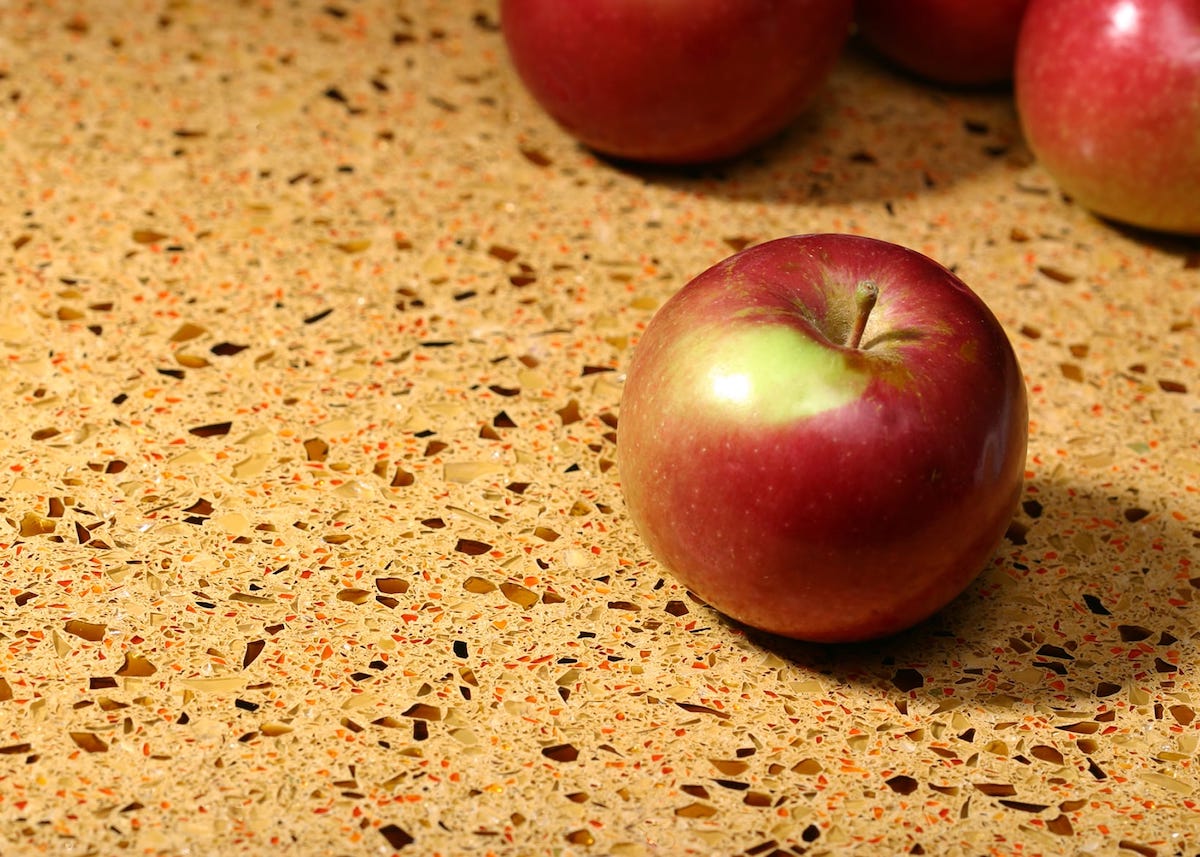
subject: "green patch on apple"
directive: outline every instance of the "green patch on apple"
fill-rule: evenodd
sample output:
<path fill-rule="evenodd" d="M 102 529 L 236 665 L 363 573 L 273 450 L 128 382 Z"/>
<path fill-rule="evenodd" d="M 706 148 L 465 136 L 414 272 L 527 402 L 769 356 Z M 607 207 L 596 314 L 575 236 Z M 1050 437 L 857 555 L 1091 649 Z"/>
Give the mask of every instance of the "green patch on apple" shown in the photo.
<path fill-rule="evenodd" d="M 823 345 L 795 328 L 779 324 L 742 325 L 736 330 L 713 328 L 700 330 L 678 343 L 680 353 L 670 359 L 679 365 L 705 368 L 695 376 L 683 405 L 688 408 L 697 404 L 738 420 L 752 415 L 759 423 L 782 424 L 841 407 L 858 399 L 871 377 L 844 352 Z"/>

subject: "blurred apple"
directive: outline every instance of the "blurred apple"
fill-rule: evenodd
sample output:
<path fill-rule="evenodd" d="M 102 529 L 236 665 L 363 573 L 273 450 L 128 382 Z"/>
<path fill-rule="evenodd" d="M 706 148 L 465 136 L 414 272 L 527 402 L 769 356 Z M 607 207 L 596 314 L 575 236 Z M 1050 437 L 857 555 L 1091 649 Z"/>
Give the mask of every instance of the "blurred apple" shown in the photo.
<path fill-rule="evenodd" d="M 1023 377 L 1005 332 L 983 301 L 949 271 L 920 253 L 886 242 L 850 235 L 806 235 L 779 239 L 742 251 L 697 276 L 661 307 L 638 342 L 627 374 L 618 423 L 617 463 L 629 515 L 652 552 L 679 580 L 716 609 L 754 628 L 809 641 L 859 641 L 898 632 L 930 616 L 958 595 L 981 572 L 1010 523 L 1022 490 L 1027 438 L 1027 406 Z"/>
<path fill-rule="evenodd" d="M 1015 93 L 1021 123 L 1033 153 L 1066 193 L 1083 206 L 1107 218 L 1151 230 L 1200 235 L 1200 0 L 1031 0 L 1020 34 L 1015 75 Z"/>
<path fill-rule="evenodd" d="M 852 0 L 501 0 L 501 27 L 512 63 L 531 95 L 563 128 L 597 152 L 623 159 L 663 163 L 694 163 L 730 158 L 776 134 L 797 118 L 827 78 L 849 33 Z"/>
<path fill-rule="evenodd" d="M 930 81 L 956 85 L 978 85 L 1002 83 L 1011 80 L 1018 32 L 1028 0 L 856 0 L 855 17 L 862 40 L 898 66 Z"/>

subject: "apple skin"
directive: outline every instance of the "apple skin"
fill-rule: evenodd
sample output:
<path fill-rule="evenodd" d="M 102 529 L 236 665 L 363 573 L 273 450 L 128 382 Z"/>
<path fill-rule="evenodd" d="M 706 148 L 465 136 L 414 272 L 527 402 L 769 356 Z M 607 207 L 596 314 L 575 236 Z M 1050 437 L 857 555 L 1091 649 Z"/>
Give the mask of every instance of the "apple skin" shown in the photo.
<path fill-rule="evenodd" d="M 1012 78 L 1018 33 L 1028 0 L 856 0 L 855 18 L 861 38 L 879 53 L 900 67 L 930 81 L 961 86 L 978 86 L 1004 83 Z"/>
<path fill-rule="evenodd" d="M 625 379 L 618 425 L 617 461 L 628 514 L 654 556 L 695 594 L 729 617 L 766 632 L 816 642 L 858 641 L 896 633 L 932 615 L 959 594 L 981 571 L 1011 522 L 1023 482 L 1028 424 L 1024 379 L 1003 328 L 982 300 L 949 271 L 923 255 L 895 244 L 858 236 L 829 234 L 785 237 L 743 250 L 700 274 L 661 307 L 639 339 Z M 858 284 L 873 280 L 880 293 L 859 348 L 846 347 Z"/>
<path fill-rule="evenodd" d="M 849 34 L 853 0 L 501 0 L 501 28 L 513 65 L 532 96 L 567 131 L 596 152 L 621 159 L 666 164 L 700 163 L 728 159 L 773 136 L 797 118 L 827 78 Z"/>
<path fill-rule="evenodd" d="M 1154 231 L 1200 235 L 1200 3 L 1195 0 L 1031 0 L 1019 36 L 1014 84 L 1018 112 L 1030 149 L 1059 186 L 1079 204 L 1104 217 Z"/>

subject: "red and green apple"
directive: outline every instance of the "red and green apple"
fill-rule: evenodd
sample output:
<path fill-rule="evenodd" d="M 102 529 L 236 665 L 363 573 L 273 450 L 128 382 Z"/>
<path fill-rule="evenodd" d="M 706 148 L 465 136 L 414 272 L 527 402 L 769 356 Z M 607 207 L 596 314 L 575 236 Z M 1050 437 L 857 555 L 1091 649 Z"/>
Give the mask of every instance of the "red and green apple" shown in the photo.
<path fill-rule="evenodd" d="M 1152 230 L 1185 234 L 1200 234 L 1200 3 L 1195 0 L 1031 0 L 1019 36 L 1014 83 L 1018 112 L 1030 149 L 1062 190 L 1086 208 L 1109 219 Z"/>
<path fill-rule="evenodd" d="M 1011 80 L 1018 32 L 1028 0 L 856 0 L 855 18 L 861 38 L 879 53 L 903 69 L 933 82 L 956 85 L 981 85 L 1002 83 Z"/>
<path fill-rule="evenodd" d="M 777 134 L 799 116 L 828 77 L 849 33 L 853 0 L 501 0 L 500 11 L 502 31 L 512 63 L 530 94 L 562 127 L 596 152 L 622 159 L 662 163 L 696 163 L 731 158 Z"/>
<path fill-rule="evenodd" d="M 956 276 L 926 256 L 898 245 L 860 236 L 820 234 L 781 238 L 741 251 L 698 275 L 660 308 L 638 341 L 626 376 L 618 425 L 618 467 L 628 513 L 653 555 L 698 597 L 737 621 L 774 634 L 820 642 L 853 641 L 889 635 L 920 622 L 954 599 L 984 568 L 1010 523 L 1021 493 L 1027 441 L 1027 404 L 1023 377 L 1004 329 L 983 301 Z"/>

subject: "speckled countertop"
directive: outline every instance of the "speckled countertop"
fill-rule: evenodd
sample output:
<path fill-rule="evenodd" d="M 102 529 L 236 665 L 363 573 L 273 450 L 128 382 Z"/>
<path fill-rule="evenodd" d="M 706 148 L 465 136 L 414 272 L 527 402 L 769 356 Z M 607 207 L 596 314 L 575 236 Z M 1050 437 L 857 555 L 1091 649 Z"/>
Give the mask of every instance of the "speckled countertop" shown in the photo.
<path fill-rule="evenodd" d="M 492 2 L 16 2 L 0 3 L 0 570 L 0 854 L 584 855 L 1031 854 L 1195 855 L 1200 849 L 1200 449 L 1200 246 L 1115 230 L 1064 200 L 1025 148 L 1007 95 L 943 92 L 902 79 L 851 51 L 809 116 L 767 148 L 722 169 L 656 173 L 620 169 L 577 148 L 526 97 L 507 66 Z M 728 623 L 679 588 L 646 553 L 624 516 L 614 458 L 622 372 L 652 310 L 697 272 L 745 245 L 789 233 L 833 230 L 866 233 L 918 248 L 953 268 L 993 306 L 1016 344 L 1031 389 L 1031 443 L 1022 509 L 981 580 L 935 620 L 887 642 L 829 649 L 760 638 Z"/>

